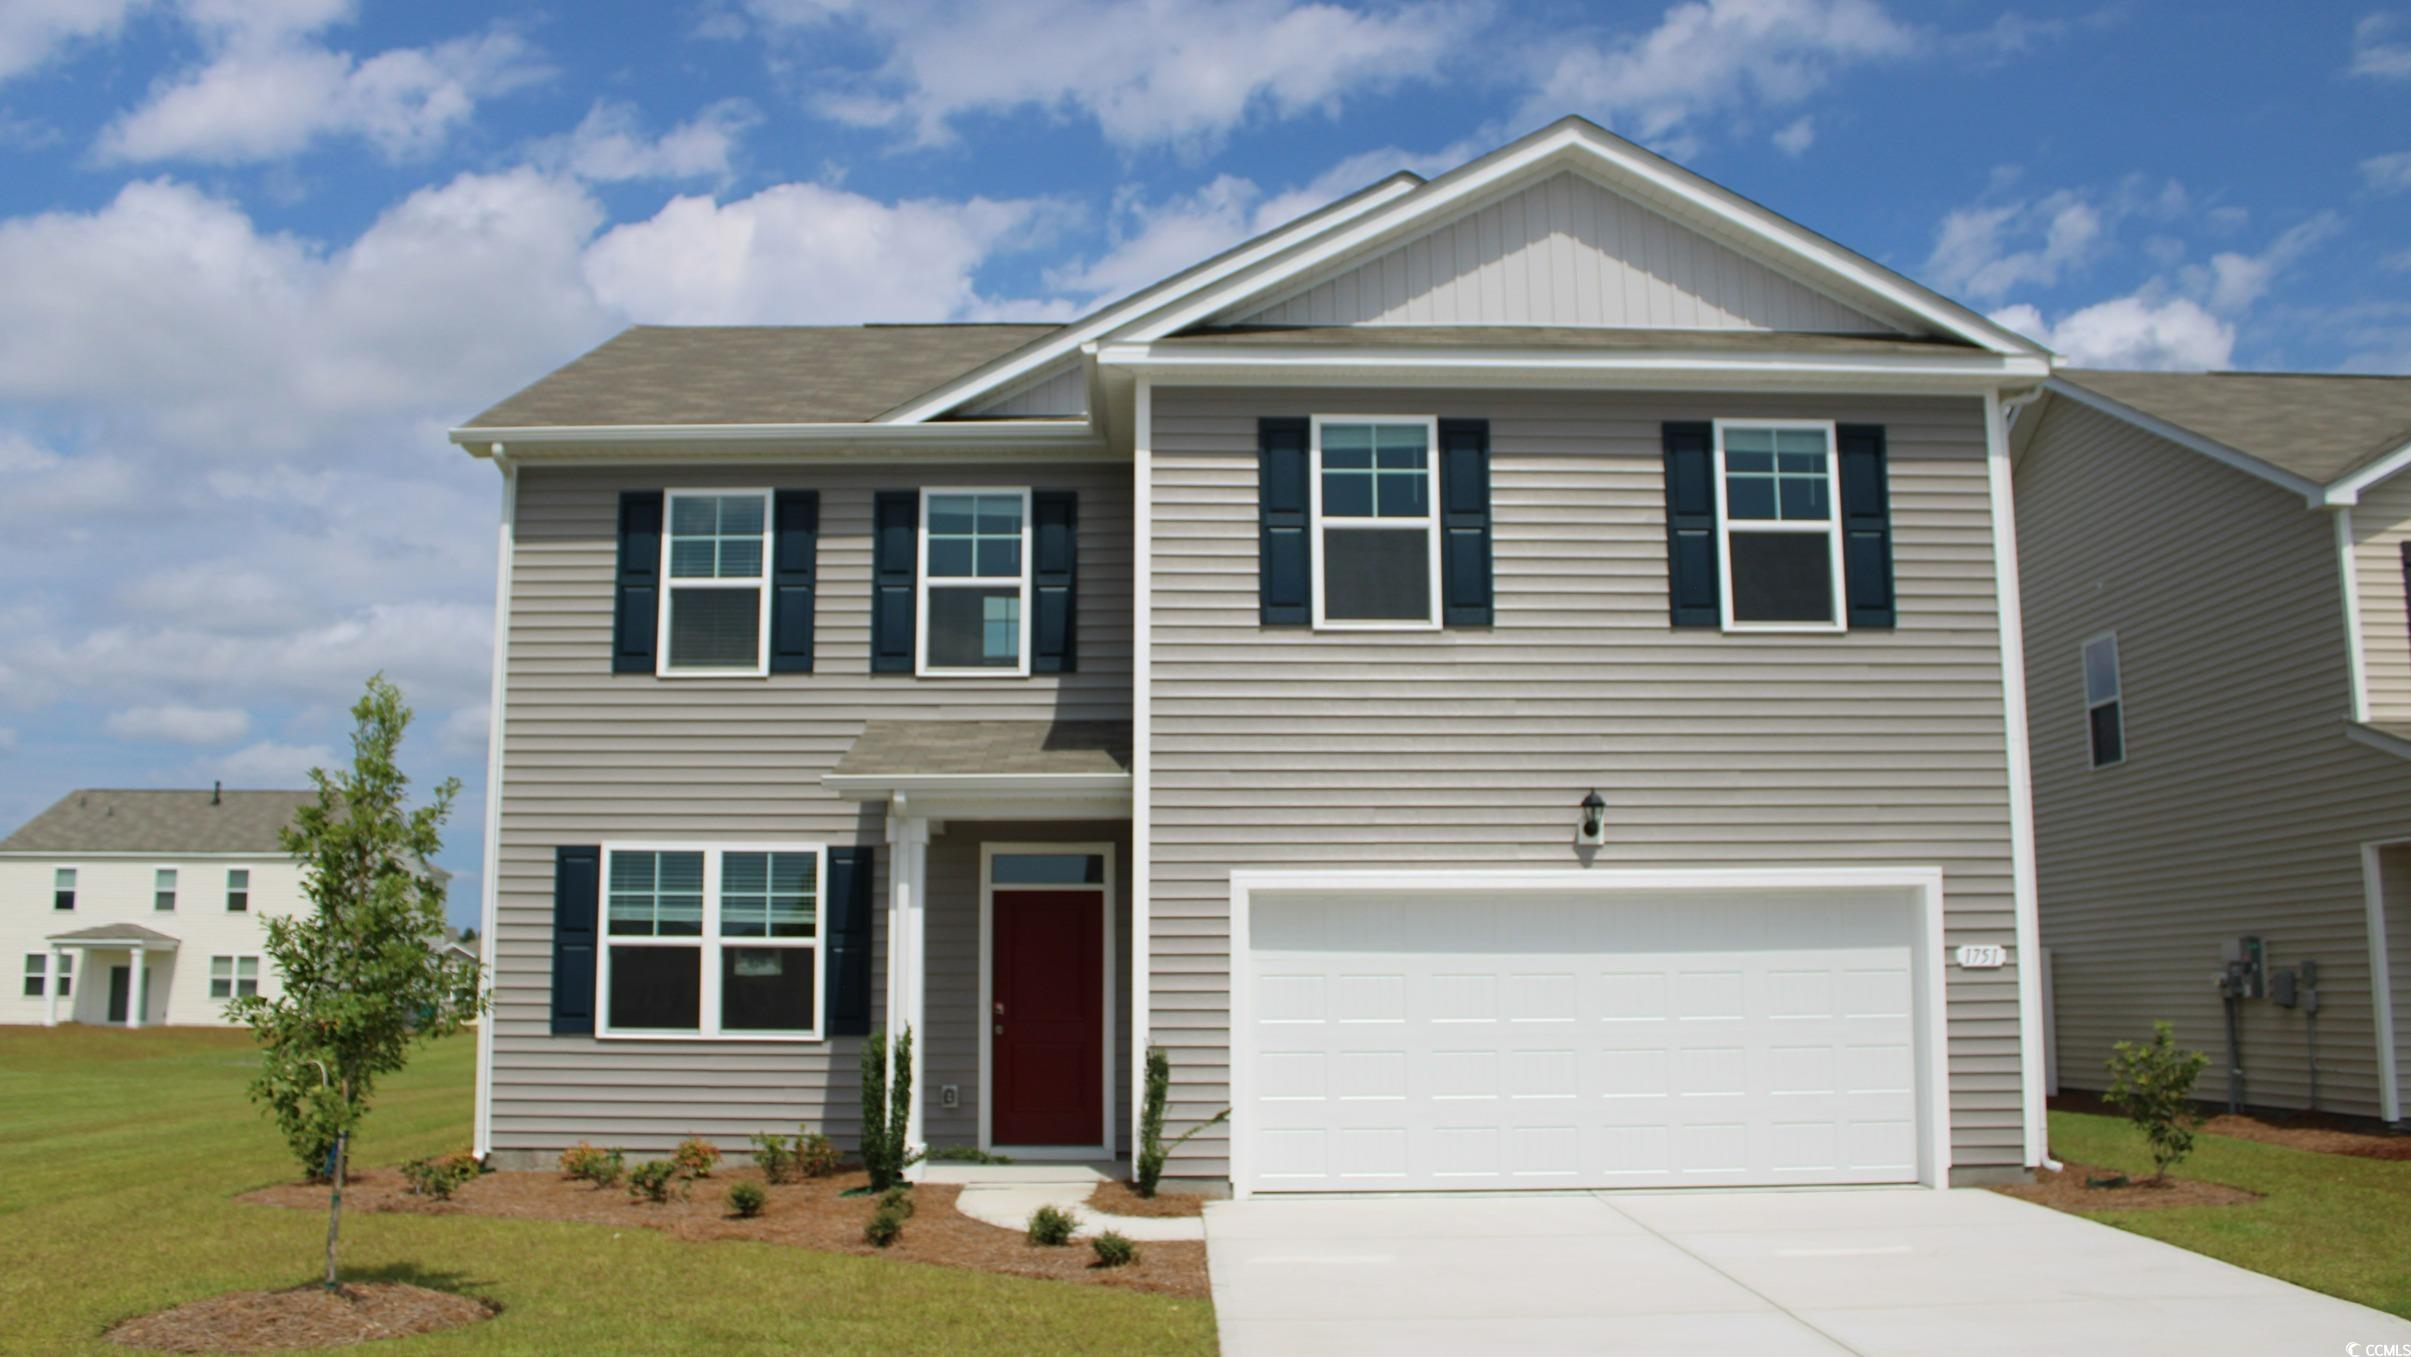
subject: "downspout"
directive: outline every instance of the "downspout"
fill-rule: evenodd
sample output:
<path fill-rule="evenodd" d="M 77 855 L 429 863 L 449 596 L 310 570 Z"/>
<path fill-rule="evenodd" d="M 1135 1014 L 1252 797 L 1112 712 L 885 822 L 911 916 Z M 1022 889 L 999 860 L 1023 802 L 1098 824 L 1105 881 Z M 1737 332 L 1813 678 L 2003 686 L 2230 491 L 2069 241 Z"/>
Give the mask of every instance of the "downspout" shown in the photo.
<path fill-rule="evenodd" d="M 488 1003 L 479 1020 L 476 1092 L 473 1126 L 474 1154 L 483 1163 L 493 1150 L 493 1059 L 497 1016 L 493 1008 L 502 794 L 507 652 L 514 552 L 517 469 L 500 443 L 489 446 L 489 453 L 503 479 L 498 524 L 495 603 L 491 658 L 488 755 L 484 815 L 484 858 L 479 941 L 481 986 Z"/>

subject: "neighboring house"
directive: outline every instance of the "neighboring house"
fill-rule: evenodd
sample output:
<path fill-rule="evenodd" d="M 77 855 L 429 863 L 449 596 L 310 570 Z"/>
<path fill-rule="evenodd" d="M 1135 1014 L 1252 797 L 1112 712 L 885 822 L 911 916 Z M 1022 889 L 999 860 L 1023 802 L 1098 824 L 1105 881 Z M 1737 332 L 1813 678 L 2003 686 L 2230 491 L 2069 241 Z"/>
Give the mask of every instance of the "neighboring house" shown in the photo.
<path fill-rule="evenodd" d="M 2262 995 L 2237 1000 L 2244 1102 L 2401 1119 L 2411 993 L 2411 622 L 2404 589 L 2411 549 L 2411 377 L 2070 371 L 2016 419 L 2015 436 L 2044 942 L 2050 947 L 2059 1081 L 2099 1090 L 2114 1041 L 2148 1039 L 2154 1019 L 2171 1020 L 2181 1041 L 2214 1056 L 2200 1093 L 2227 1097 L 2226 1015 L 2216 979 L 2241 938 L 2261 939 Z M 2302 965 L 2316 962 L 2317 1005 L 2307 1002 Z"/>
<path fill-rule="evenodd" d="M 1584 121 L 1566 120 L 1432 181 L 1401 173 L 1067 325 L 631 329 L 452 433 L 504 474 L 484 953 L 495 969 L 476 1145 L 525 1163 L 582 1138 L 643 1151 L 804 1123 L 853 1136 L 861 1039 L 877 1026 L 915 1035 L 914 1140 L 1038 1155 L 1127 1155 L 1144 1049 L 1169 1056 L 1171 1133 L 1231 1111 L 1174 1153 L 1170 1177 L 1232 1191 L 1967 1181 L 2014 1174 L 2041 1156 L 2042 1054 L 2004 397 L 2048 376 L 2049 355 L 1949 300 Z"/>
<path fill-rule="evenodd" d="M 84 789 L 71 793 L 0 842 L 0 954 L 20 959 L 21 982 L 8 990 L 0 1021 L 20 1024 L 225 1025 L 224 1004 L 234 996 L 279 993 L 280 977 L 265 955 L 265 920 L 306 910 L 299 871 L 279 845 L 279 832 L 315 794 L 308 791 L 227 791 Z"/>

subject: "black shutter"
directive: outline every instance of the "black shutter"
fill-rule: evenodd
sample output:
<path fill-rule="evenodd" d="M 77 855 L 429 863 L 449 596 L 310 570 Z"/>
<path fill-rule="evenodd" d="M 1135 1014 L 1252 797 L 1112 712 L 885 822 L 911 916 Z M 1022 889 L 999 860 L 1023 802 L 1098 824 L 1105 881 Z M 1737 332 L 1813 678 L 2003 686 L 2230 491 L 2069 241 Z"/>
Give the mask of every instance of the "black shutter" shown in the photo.
<path fill-rule="evenodd" d="M 915 667 L 915 646 L 919 497 L 916 491 L 881 491 L 874 496 L 871 672 L 912 673 Z"/>
<path fill-rule="evenodd" d="M 1489 462 L 1489 424 L 1485 420 L 1445 419 L 1438 421 L 1440 466 L 1443 623 L 1447 626 L 1489 626 L 1494 621 Z"/>
<path fill-rule="evenodd" d="M 556 847 L 551 988 L 551 1032 L 556 1035 L 590 1035 L 595 1031 L 597 957 L 596 953 L 600 887 L 600 848 L 592 846 Z"/>
<path fill-rule="evenodd" d="M 2406 588 L 2406 599 L 2407 615 L 2411 615 L 2411 541 L 2404 541 L 2399 548 Z"/>
<path fill-rule="evenodd" d="M 1037 491 L 1032 496 L 1033 538 L 1032 582 L 1033 592 L 1033 642 L 1032 671 L 1036 673 L 1076 672 L 1076 569 L 1077 495 L 1068 491 Z"/>
<path fill-rule="evenodd" d="M 871 1031 L 874 897 L 874 851 L 873 847 L 831 847 L 826 895 L 827 976 L 831 991 L 827 1003 L 827 1036 L 867 1035 Z"/>
<path fill-rule="evenodd" d="M 815 598 L 815 579 L 819 497 L 816 491 L 781 490 L 776 493 L 773 545 L 771 673 L 808 673 L 812 671 Z"/>
<path fill-rule="evenodd" d="M 1841 425 L 1836 429 L 1840 502 L 1848 627 L 1892 628 L 1896 621 L 1894 575 L 1889 515 L 1885 428 L 1881 425 Z"/>
<path fill-rule="evenodd" d="M 1311 625 L 1311 581 L 1309 420 L 1295 417 L 1264 418 L 1259 421 L 1260 622 L 1267 626 Z"/>
<path fill-rule="evenodd" d="M 623 491 L 619 501 L 618 546 L 612 670 L 624 673 L 655 673 L 659 598 L 658 594 L 663 518 L 663 491 Z"/>
<path fill-rule="evenodd" d="M 1712 425 L 1704 422 L 1669 422 L 1662 426 L 1667 523 L 1670 618 L 1674 627 L 1717 627 L 1721 622 Z"/>

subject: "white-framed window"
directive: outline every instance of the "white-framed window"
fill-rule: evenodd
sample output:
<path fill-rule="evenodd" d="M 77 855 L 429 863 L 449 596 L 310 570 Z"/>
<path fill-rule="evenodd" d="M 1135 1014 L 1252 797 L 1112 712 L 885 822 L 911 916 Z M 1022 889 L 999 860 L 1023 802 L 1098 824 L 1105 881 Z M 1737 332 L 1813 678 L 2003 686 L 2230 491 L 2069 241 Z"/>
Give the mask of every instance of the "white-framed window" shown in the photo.
<path fill-rule="evenodd" d="M 222 1000 L 238 997 L 254 997 L 258 994 L 261 957 L 256 956 L 222 955 L 210 958 L 210 998 Z"/>
<path fill-rule="evenodd" d="M 1024 488 L 923 488 L 921 500 L 915 669 L 920 675 L 1012 677 L 1029 675 L 1031 492 Z"/>
<path fill-rule="evenodd" d="M 750 677 L 766 675 L 770 606 L 771 491 L 764 489 L 667 490 L 662 552 L 657 675 L 667 677 Z"/>
<path fill-rule="evenodd" d="M 617 1038 L 698 1038 L 732 1040 L 818 1040 L 826 1006 L 822 900 L 826 847 L 812 844 L 734 845 L 626 843 L 603 846 L 603 945 L 597 951 L 598 1036 Z"/>
<path fill-rule="evenodd" d="M 1725 631 L 1845 631 L 1843 550 L 1838 504 L 1838 468 L 1834 423 L 1826 421 L 1772 420 L 1717 420 L 1715 426 L 1721 598 Z"/>
<path fill-rule="evenodd" d="M 176 868 L 157 868 L 155 874 L 154 897 L 154 910 L 162 912 L 173 911 L 176 907 L 178 872 Z"/>
<path fill-rule="evenodd" d="M 231 868 L 227 870 L 226 893 L 226 909 L 230 912 L 247 912 L 250 898 L 250 870 L 242 868 Z"/>
<path fill-rule="evenodd" d="M 24 956 L 23 998 L 44 998 L 46 991 L 48 960 L 46 954 L 31 953 Z"/>
<path fill-rule="evenodd" d="M 71 911 L 75 909 L 77 896 L 77 869 L 72 867 L 60 867 L 55 869 L 54 880 L 54 910 Z"/>
<path fill-rule="evenodd" d="M 72 998 L 72 992 L 75 956 L 72 952 L 61 952 L 58 957 L 58 964 L 56 972 L 56 989 L 58 997 L 62 1000 Z"/>
<path fill-rule="evenodd" d="M 1313 624 L 1319 629 L 1432 630 L 1441 624 L 1436 417 L 1316 415 L 1312 420 L 1311 516 Z"/>
<path fill-rule="evenodd" d="M 2084 641 L 2081 651 L 2090 763 L 2095 769 L 2120 764 L 2125 760 L 2121 671 L 2116 633 L 2105 633 Z"/>

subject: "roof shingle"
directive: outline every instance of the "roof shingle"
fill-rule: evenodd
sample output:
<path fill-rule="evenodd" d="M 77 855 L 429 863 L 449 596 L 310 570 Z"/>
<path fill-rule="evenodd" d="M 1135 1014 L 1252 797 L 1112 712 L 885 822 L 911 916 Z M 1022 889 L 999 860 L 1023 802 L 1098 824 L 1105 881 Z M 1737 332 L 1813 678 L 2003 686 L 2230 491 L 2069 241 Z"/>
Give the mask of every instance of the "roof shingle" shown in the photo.
<path fill-rule="evenodd" d="M 2241 372 L 2177 373 L 2065 369 L 2058 376 L 2092 392 L 2320 484 L 2329 483 L 2411 442 L 2411 377 Z"/>
<path fill-rule="evenodd" d="M 1126 774 L 1130 771 L 1132 726 L 1127 722 L 1043 721 L 880 720 L 869 722 L 832 773 L 837 776 L 865 776 Z"/>
<path fill-rule="evenodd" d="M 91 853 L 119 852 L 282 853 L 279 834 L 300 808 L 316 799 L 309 790 L 223 791 L 214 803 L 210 790 L 134 790 L 88 789 L 71 792 L 0 843 L 0 852 Z"/>

